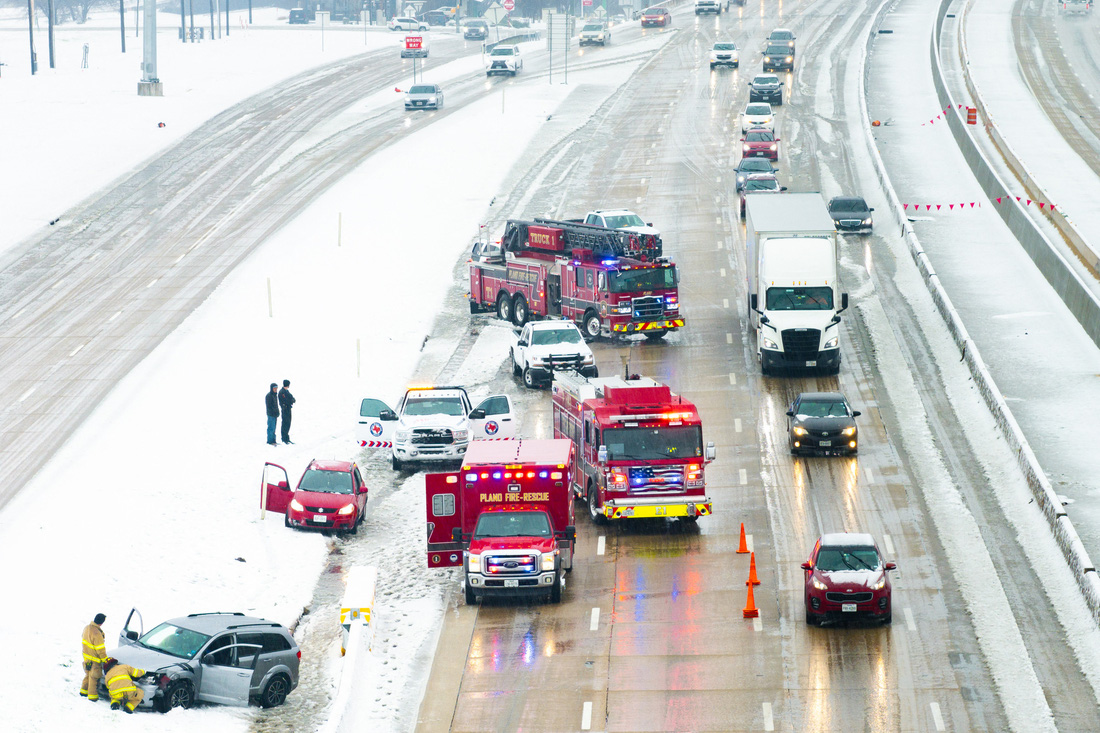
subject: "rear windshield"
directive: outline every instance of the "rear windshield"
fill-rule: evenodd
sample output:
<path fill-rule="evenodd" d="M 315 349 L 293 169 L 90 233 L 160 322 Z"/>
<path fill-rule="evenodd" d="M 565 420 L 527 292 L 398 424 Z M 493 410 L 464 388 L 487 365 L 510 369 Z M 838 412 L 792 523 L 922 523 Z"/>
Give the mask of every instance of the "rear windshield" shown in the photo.
<path fill-rule="evenodd" d="M 480 514 L 474 532 L 474 538 L 523 537 L 552 537 L 552 532 L 548 516 L 545 512 L 537 511 L 518 512 L 488 512 Z"/>
<path fill-rule="evenodd" d="M 211 637 L 208 635 L 180 627 L 166 622 L 159 625 L 140 638 L 138 642 L 141 646 L 185 659 L 191 659 Z"/>

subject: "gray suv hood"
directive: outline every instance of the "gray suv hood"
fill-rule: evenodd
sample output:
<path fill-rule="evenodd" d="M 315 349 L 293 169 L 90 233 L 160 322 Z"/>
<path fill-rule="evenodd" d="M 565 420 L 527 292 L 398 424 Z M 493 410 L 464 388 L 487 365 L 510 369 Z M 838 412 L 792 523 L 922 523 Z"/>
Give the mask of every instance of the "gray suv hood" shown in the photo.
<path fill-rule="evenodd" d="M 151 672 L 179 664 L 188 665 L 195 660 L 188 660 L 144 647 L 136 645 L 127 645 L 111 650 L 108 655 L 117 659 L 122 663 Z"/>

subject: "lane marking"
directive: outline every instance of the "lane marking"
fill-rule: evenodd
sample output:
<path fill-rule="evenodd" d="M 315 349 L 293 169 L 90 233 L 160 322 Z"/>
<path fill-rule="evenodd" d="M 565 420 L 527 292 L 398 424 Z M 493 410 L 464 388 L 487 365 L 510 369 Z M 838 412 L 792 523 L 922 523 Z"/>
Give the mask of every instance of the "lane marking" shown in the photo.
<path fill-rule="evenodd" d="M 772 713 L 772 707 L 771 703 L 765 702 L 762 704 L 764 723 L 764 731 L 774 731 L 774 723 Z"/>
<path fill-rule="evenodd" d="M 719 225 L 723 222 L 722 221 L 721 217 L 716 217 L 716 224 Z"/>
<path fill-rule="evenodd" d="M 121 310 L 112 315 L 108 320 L 108 322 L 112 322 L 113 321 L 122 314 Z"/>
<path fill-rule="evenodd" d="M 636 203 L 641 204 L 642 202 L 642 197 L 640 196 L 639 195 L 636 199 Z"/>
<path fill-rule="evenodd" d="M 762 632 L 762 619 L 758 616 L 753 619 L 753 626 L 755 632 Z"/>
<path fill-rule="evenodd" d="M 721 183 L 722 182 L 722 178 L 721 176 L 717 176 L 716 181 L 717 183 Z"/>
<path fill-rule="evenodd" d="M 18 402 L 22 403 L 24 401 L 36 390 L 36 387 L 31 387 L 19 398 Z"/>
<path fill-rule="evenodd" d="M 640 185 L 645 186 L 646 184 L 647 179 L 645 178 L 641 178 L 641 180 Z"/>
<path fill-rule="evenodd" d="M 864 469 L 865 476 L 868 483 L 874 483 L 874 479 L 873 475 L 872 470 L 868 465 Z"/>
<path fill-rule="evenodd" d="M 746 534 L 746 546 L 750 553 L 754 551 L 753 536 L 752 534 Z"/>
<path fill-rule="evenodd" d="M 739 471 L 739 479 L 741 485 L 747 485 L 748 481 L 747 470 L 742 467 Z"/>
<path fill-rule="evenodd" d="M 735 373 L 730 373 L 729 376 L 730 384 L 732 385 L 736 385 L 737 383 L 737 378 Z"/>
<path fill-rule="evenodd" d="M 716 248 L 718 249 L 722 249 L 723 247 L 723 240 L 718 239 L 720 240 L 716 240 Z"/>
<path fill-rule="evenodd" d="M 734 424 L 735 432 L 739 433 L 742 432 L 742 422 L 740 418 L 735 418 Z"/>
<path fill-rule="evenodd" d="M 731 333 L 727 333 L 726 336 L 727 344 L 732 344 L 733 342 L 733 337 Z"/>
<path fill-rule="evenodd" d="M 598 537 L 597 548 L 597 555 L 605 555 L 605 536 L 602 535 Z"/>
<path fill-rule="evenodd" d="M 173 264 L 177 264 L 183 259 L 186 254 L 187 253 L 182 253 L 184 254 L 179 255 L 173 263 Z"/>
<path fill-rule="evenodd" d="M 938 703 L 932 702 L 930 706 L 934 723 L 937 731 L 945 731 L 946 729 Z"/>
<path fill-rule="evenodd" d="M 598 607 L 593 608 L 591 613 L 590 630 L 595 632 L 598 628 L 599 622 L 600 610 Z"/>
<path fill-rule="evenodd" d="M 146 289 L 153 287 L 158 281 L 157 277 L 156 279 L 155 277 L 146 287 Z"/>
<path fill-rule="evenodd" d="M 723 307 L 728 309 L 729 307 L 729 303 L 728 299 L 723 299 Z"/>
<path fill-rule="evenodd" d="M 80 344 L 82 345 L 77 346 L 74 350 L 69 353 L 69 357 L 72 357 L 76 355 L 83 348 L 85 344 Z"/>
<path fill-rule="evenodd" d="M 905 618 L 906 622 L 907 629 L 912 632 L 916 632 L 915 620 L 912 611 L 908 606 L 903 609 L 903 614 Z"/>
<path fill-rule="evenodd" d="M 24 313 L 26 309 L 26 307 L 24 307 L 17 312 L 8 319 L 10 320 L 14 320 L 16 319 Z"/>
<path fill-rule="evenodd" d="M 583 703 L 582 712 L 581 730 L 589 730 L 591 726 L 592 710 L 592 702 L 587 701 Z"/>
<path fill-rule="evenodd" d="M 645 164 L 648 165 L 649 165 L 653 162 L 651 160 L 647 159 Z"/>
<path fill-rule="evenodd" d="M 722 277 L 726 277 L 726 272 L 725 268 L 720 268 L 720 276 Z"/>
<path fill-rule="evenodd" d="M 883 537 L 885 546 L 887 551 L 887 555 L 893 557 L 895 554 L 895 550 L 890 535 L 884 533 Z"/>

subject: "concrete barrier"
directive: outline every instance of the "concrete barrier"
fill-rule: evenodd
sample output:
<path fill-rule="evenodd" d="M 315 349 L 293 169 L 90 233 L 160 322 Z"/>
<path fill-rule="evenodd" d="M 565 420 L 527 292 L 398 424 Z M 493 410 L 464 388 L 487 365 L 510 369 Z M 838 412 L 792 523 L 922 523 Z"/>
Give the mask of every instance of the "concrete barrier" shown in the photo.
<path fill-rule="evenodd" d="M 349 569 L 345 578 L 346 587 L 340 610 L 340 622 L 342 629 L 341 653 L 343 657 L 337 691 L 331 706 L 331 711 L 323 726 L 318 729 L 318 733 L 337 733 L 341 730 L 358 728 L 359 711 L 357 707 L 364 698 L 363 691 L 372 689 L 372 677 L 375 673 L 375 662 L 372 651 L 377 619 L 374 603 L 376 592 L 377 568 L 356 566 Z"/>
<path fill-rule="evenodd" d="M 373 567 L 353 567 L 348 570 L 345 580 L 345 592 L 341 603 L 340 622 L 342 629 L 342 640 L 341 655 L 346 653 L 353 624 L 361 621 L 367 628 L 367 649 L 372 649 L 374 628 L 373 615 L 377 578 L 377 569 Z"/>

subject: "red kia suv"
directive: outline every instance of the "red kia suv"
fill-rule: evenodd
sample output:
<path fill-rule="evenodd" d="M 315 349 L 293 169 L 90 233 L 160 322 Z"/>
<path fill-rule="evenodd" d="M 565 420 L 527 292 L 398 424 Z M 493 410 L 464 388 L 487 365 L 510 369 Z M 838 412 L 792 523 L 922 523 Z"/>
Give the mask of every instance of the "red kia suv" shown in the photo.
<path fill-rule="evenodd" d="M 671 15 L 667 9 L 660 7 L 652 7 L 642 12 L 641 23 L 642 27 L 671 25 Z"/>
<path fill-rule="evenodd" d="M 295 490 L 289 491 L 285 468 L 268 462 L 265 466 L 266 510 L 276 512 L 285 512 L 285 526 L 290 527 L 334 530 L 355 534 L 362 521 L 368 498 L 368 490 L 355 463 L 343 461 L 326 461 L 314 459 L 305 470 Z M 268 477 L 272 471 L 277 480 L 273 483 Z M 282 471 L 281 481 L 277 472 Z"/>
<path fill-rule="evenodd" d="M 823 534 L 813 548 L 809 560 L 801 565 L 805 572 L 806 624 L 813 625 L 826 621 L 842 621 L 852 619 L 867 619 L 889 624 L 892 618 L 891 587 L 888 571 L 896 569 L 894 562 L 884 562 L 871 535 L 852 533 Z"/>
<path fill-rule="evenodd" d="M 743 157 L 763 157 L 774 161 L 778 160 L 780 139 L 776 137 L 773 131 L 762 127 L 752 127 L 741 139 Z"/>

